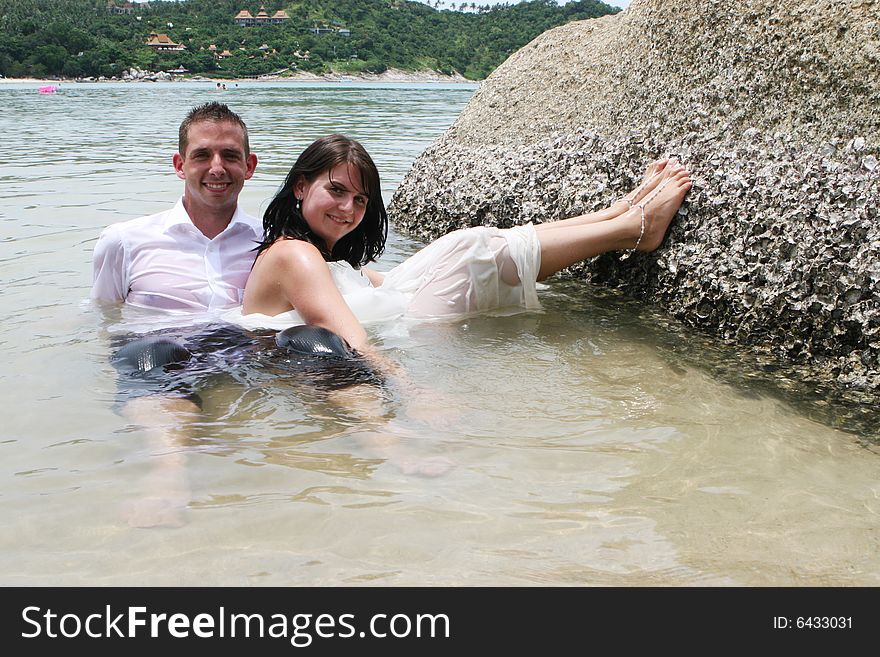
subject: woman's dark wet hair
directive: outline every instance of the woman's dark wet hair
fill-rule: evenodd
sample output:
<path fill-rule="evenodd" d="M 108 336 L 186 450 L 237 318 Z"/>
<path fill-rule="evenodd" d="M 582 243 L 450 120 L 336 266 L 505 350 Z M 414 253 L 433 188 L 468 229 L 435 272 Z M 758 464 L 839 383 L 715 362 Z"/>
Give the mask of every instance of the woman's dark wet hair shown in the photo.
<path fill-rule="evenodd" d="M 343 135 L 335 134 L 317 140 L 307 147 L 299 157 L 288 174 L 283 185 L 269 204 L 263 216 L 263 239 L 257 248 L 258 255 L 280 238 L 302 239 L 316 246 L 327 261 L 345 261 L 356 268 L 375 260 L 383 253 L 387 237 L 388 221 L 382 197 L 379 174 L 371 157 L 360 143 Z M 356 228 L 338 241 L 330 252 L 324 240 L 312 232 L 297 206 L 294 187 L 300 176 L 311 182 L 340 163 L 347 163 L 355 167 L 360 173 L 364 191 L 368 198 L 367 206 L 362 220 Z"/>

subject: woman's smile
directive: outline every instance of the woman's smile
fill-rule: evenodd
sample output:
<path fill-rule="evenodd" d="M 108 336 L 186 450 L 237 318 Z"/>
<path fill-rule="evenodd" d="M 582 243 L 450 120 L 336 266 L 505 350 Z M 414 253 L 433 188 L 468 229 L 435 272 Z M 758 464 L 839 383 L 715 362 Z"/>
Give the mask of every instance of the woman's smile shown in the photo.
<path fill-rule="evenodd" d="M 328 248 L 332 250 L 337 241 L 356 228 L 363 218 L 369 199 L 368 195 L 363 190 L 363 183 L 359 170 L 350 164 L 343 162 L 320 174 L 312 181 L 302 179 L 296 183 L 296 194 L 302 205 L 302 215 L 312 232 L 325 241 Z"/>

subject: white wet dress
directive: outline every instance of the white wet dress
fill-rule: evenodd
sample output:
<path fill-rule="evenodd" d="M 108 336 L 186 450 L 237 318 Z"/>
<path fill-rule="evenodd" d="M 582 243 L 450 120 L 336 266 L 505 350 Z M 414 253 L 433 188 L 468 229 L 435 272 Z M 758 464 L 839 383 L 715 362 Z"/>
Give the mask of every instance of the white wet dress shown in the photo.
<path fill-rule="evenodd" d="M 386 273 L 383 283 L 378 287 L 373 287 L 366 275 L 345 262 L 328 262 L 333 279 L 355 316 L 363 323 L 385 322 L 402 317 L 417 319 L 451 318 L 505 308 L 540 309 L 535 283 L 540 265 L 540 246 L 534 226 L 529 224 L 506 229 L 476 227 L 454 231 L 438 239 Z M 263 328 L 280 329 L 305 323 L 295 310 L 272 316 L 257 314 L 241 315 L 240 309 L 228 312 L 224 319 L 251 329 Z"/>

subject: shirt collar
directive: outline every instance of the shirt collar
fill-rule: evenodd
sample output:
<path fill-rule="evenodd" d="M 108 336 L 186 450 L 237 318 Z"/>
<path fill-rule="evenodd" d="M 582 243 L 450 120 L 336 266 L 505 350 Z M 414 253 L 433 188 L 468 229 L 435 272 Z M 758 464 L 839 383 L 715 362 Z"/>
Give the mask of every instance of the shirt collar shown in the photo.
<path fill-rule="evenodd" d="M 180 197 L 174 207 L 165 214 L 165 224 L 164 228 L 166 232 L 170 231 L 173 227 L 181 225 L 195 227 L 190 218 L 183 204 L 183 197 Z"/>
<path fill-rule="evenodd" d="M 169 232 L 174 228 L 178 226 L 184 226 L 201 235 L 202 233 L 196 228 L 186 210 L 183 203 L 183 197 L 180 197 L 172 209 L 166 213 L 165 220 L 164 231 Z M 221 234 L 226 233 L 233 226 L 239 224 L 246 227 L 253 232 L 255 229 L 251 221 L 248 221 L 247 216 L 239 205 L 236 209 L 228 225 Z"/>
<path fill-rule="evenodd" d="M 236 206 L 235 212 L 230 222 L 229 226 L 240 224 L 249 228 L 250 229 L 254 229 L 253 220 L 248 218 L 246 214 L 241 208 L 240 206 Z"/>

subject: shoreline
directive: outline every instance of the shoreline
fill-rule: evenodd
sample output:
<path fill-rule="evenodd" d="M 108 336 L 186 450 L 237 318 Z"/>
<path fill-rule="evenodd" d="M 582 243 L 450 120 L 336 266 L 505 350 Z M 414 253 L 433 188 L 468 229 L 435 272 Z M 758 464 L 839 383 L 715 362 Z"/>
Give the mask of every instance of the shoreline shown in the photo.
<path fill-rule="evenodd" d="M 259 82 L 414 82 L 427 83 L 431 82 L 455 84 L 473 84 L 478 85 L 482 82 L 469 80 L 458 74 L 450 76 L 434 71 L 406 71 L 398 69 L 389 69 L 380 74 L 362 73 L 339 73 L 317 74 L 302 72 L 291 75 L 269 75 L 241 78 L 217 78 L 201 76 L 169 75 L 169 79 L 154 79 L 159 73 L 144 72 L 144 78 L 121 77 L 100 79 L 92 78 L 0 78 L 0 84 L 24 84 L 47 85 L 107 83 L 171 83 L 207 82 L 225 84 L 233 84 Z"/>

